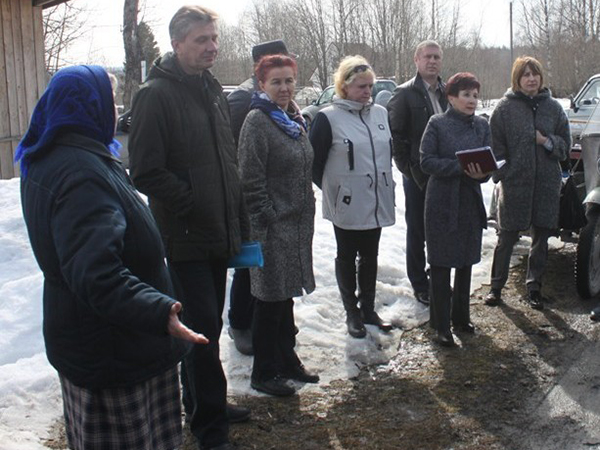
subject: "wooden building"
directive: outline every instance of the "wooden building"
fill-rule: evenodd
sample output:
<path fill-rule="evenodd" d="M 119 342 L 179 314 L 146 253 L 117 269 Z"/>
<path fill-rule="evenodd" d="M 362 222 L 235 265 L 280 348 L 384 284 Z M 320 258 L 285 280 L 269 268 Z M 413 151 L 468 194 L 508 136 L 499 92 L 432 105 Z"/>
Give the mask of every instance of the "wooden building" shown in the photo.
<path fill-rule="evenodd" d="M 13 162 L 16 146 L 27 129 L 29 120 L 36 102 L 44 91 L 47 81 L 47 76 L 45 68 L 42 17 L 43 8 L 60 4 L 69 0 L 0 0 L 0 178 L 5 179 L 14 177 L 19 175 L 18 169 Z"/>

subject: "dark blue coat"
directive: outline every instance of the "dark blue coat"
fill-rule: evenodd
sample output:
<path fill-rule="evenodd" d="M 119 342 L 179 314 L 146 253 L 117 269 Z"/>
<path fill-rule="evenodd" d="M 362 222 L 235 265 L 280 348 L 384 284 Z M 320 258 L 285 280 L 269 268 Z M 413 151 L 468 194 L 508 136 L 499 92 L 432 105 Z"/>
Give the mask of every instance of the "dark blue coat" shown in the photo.
<path fill-rule="evenodd" d="M 184 353 L 186 344 L 167 335 L 168 316 L 173 303 L 171 282 L 164 261 L 164 252 L 158 229 L 148 208 L 137 194 L 121 165 L 100 142 L 72 133 L 58 138 L 48 150 L 41 150 L 32 157 L 27 177 L 22 179 L 21 192 L 24 216 L 34 254 L 44 275 L 44 335 L 49 362 L 64 376 L 76 385 L 91 389 L 131 385 L 153 377 L 176 365 Z"/>

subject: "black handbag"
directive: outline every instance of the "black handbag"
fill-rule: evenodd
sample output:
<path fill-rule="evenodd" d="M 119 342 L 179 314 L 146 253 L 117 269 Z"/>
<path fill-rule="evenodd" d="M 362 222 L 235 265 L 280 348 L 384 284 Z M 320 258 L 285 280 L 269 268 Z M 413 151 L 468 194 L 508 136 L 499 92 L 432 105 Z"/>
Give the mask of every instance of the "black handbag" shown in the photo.
<path fill-rule="evenodd" d="M 569 177 L 563 185 L 561 189 L 560 199 L 559 222 L 559 228 L 566 230 L 577 230 L 584 227 L 587 223 L 587 220 L 584 206 L 579 198 L 576 185 L 572 177 Z"/>

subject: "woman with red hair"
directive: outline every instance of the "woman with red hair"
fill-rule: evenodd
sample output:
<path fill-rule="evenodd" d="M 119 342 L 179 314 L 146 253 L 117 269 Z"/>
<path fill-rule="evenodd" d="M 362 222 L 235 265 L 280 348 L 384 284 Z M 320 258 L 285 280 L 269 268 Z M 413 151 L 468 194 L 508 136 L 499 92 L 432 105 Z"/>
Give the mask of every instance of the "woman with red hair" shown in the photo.
<path fill-rule="evenodd" d="M 251 237 L 263 243 L 264 267 L 250 269 L 252 295 L 257 298 L 253 319 L 253 337 L 254 359 L 251 381 L 253 389 L 272 395 L 289 396 L 295 393 L 295 388 L 288 383 L 289 379 L 312 383 L 319 382 L 319 377 L 307 371 L 295 352 L 295 326 L 293 312 L 293 298 L 314 291 L 315 285 L 312 264 L 312 241 L 314 229 L 315 200 L 312 188 L 313 151 L 306 134 L 306 125 L 293 98 L 297 72 L 296 61 L 287 55 L 270 55 L 262 58 L 254 68 L 261 89 L 252 96 L 251 109 L 242 127 L 239 140 L 239 158 L 244 194 L 252 226 Z"/>
<path fill-rule="evenodd" d="M 425 230 L 427 249 L 427 257 L 431 271 L 430 325 L 437 331 L 437 342 L 443 346 L 454 346 L 454 341 L 451 329 L 451 322 L 456 332 L 473 333 L 475 329 L 470 320 L 470 289 L 472 265 L 478 263 L 481 257 L 482 232 L 487 223 L 480 184 L 489 178 L 489 173 L 482 173 L 478 164 L 471 164 L 464 171 L 456 156 L 456 151 L 488 146 L 492 143 L 489 125 L 485 119 L 475 115 L 479 94 L 480 82 L 470 73 L 464 72 L 453 75 L 446 84 L 446 94 L 451 107 L 444 113 L 431 116 L 423 136 L 420 149 L 422 170 L 429 175 L 425 204 Z M 450 284 L 451 268 L 455 269 L 453 291 Z"/>

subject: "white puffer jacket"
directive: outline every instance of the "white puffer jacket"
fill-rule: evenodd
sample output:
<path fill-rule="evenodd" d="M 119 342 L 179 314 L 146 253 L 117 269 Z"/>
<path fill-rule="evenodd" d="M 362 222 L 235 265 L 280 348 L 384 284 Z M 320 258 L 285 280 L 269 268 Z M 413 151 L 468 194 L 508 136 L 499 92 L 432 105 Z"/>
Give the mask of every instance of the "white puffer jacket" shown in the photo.
<path fill-rule="evenodd" d="M 313 181 L 323 189 L 323 217 L 331 221 L 339 228 L 351 230 L 363 230 L 389 226 L 395 224 L 394 182 L 392 176 L 392 144 L 386 109 L 379 105 L 361 103 L 337 98 L 332 105 L 322 110 L 317 116 L 311 128 L 310 140 L 315 150 L 315 166 L 313 172 Z"/>

